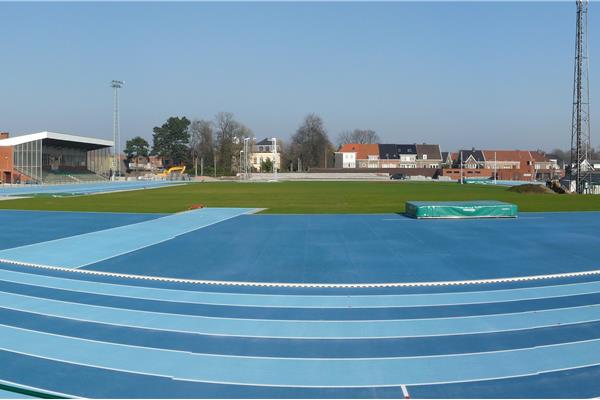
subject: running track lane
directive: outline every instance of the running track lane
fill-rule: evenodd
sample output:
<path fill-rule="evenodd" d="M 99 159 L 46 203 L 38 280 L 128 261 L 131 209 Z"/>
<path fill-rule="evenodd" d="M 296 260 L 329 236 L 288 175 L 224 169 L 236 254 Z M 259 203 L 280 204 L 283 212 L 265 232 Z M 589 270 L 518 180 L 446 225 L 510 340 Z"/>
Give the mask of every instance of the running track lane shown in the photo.
<path fill-rule="evenodd" d="M 292 308 L 219 305 L 150 300 L 97 294 L 12 283 L 0 280 L 0 292 L 16 294 L 82 304 L 103 306 L 114 308 L 174 314 L 229 318 L 287 320 L 333 320 L 344 321 L 355 320 L 387 320 L 404 319 L 447 318 L 482 315 L 491 315 L 574 307 L 600 304 L 600 293 L 534 299 L 494 303 L 482 303 L 459 305 L 411 307 L 343 308 Z"/>
<path fill-rule="evenodd" d="M 524 376 L 566 369 L 578 368 L 600 364 L 600 340 L 596 340 L 508 351 L 444 356 L 402 358 L 346 359 L 323 359 L 255 358 L 192 354 L 181 352 L 110 344 L 47 334 L 0 325 L 1 346 L 2 350 L 55 360 L 102 368 L 202 382 L 276 386 L 321 387 L 361 387 L 411 385 L 473 381 Z"/>
<path fill-rule="evenodd" d="M 481 334 L 382 339 L 351 339 L 347 340 L 329 339 L 283 339 L 218 336 L 144 329 L 80 321 L 4 309 L 0 308 L 0 321 L 9 326 L 42 332 L 112 343 L 197 353 L 238 356 L 292 358 L 377 358 L 423 356 L 458 354 L 529 348 L 537 346 L 600 339 L 600 322 L 566 325 L 515 331 Z"/>
<path fill-rule="evenodd" d="M 297 308 L 342 308 L 411 307 L 468 304 L 482 304 L 587 294 L 600 292 L 600 281 L 529 287 L 525 288 L 443 293 L 387 295 L 301 295 L 230 293 L 207 292 L 187 290 L 169 289 L 90 281 L 11 271 L 0 268 L 0 280 L 16 283 L 51 288 L 114 296 L 174 302 L 239 306 Z"/>
<path fill-rule="evenodd" d="M 388 338 L 485 333 L 548 327 L 564 324 L 572 324 L 596 321 L 600 320 L 600 305 L 593 305 L 509 314 L 448 318 L 394 320 L 350 321 L 263 320 L 208 317 L 158 313 L 79 304 L 0 292 L 0 307 L 13 310 L 86 321 L 149 329 L 216 335 L 273 338 L 349 339 Z"/>

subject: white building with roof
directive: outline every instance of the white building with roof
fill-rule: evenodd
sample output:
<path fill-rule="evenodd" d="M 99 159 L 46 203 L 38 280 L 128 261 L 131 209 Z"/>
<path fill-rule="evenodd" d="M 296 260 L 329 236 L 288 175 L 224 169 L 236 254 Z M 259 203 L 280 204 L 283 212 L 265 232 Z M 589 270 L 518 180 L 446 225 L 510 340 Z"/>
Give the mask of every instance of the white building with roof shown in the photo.
<path fill-rule="evenodd" d="M 252 153 L 250 157 L 250 163 L 253 170 L 257 172 L 272 172 L 270 171 L 262 171 L 263 162 L 267 161 L 267 160 L 274 164 L 277 170 L 281 170 L 281 144 L 271 138 L 266 138 L 252 145 Z"/>
<path fill-rule="evenodd" d="M 111 172 L 112 149 L 114 145 L 113 141 L 95 138 L 51 132 L 42 132 L 12 137 L 6 132 L 1 132 L 0 137 L 0 180 L 4 183 L 73 183 L 107 179 Z"/>

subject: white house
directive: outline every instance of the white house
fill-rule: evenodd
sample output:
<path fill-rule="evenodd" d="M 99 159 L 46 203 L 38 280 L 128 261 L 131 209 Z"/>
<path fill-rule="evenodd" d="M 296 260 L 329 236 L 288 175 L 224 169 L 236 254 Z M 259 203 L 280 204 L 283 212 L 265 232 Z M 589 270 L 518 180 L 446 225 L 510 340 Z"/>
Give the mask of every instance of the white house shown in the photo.
<path fill-rule="evenodd" d="M 252 153 L 250 159 L 252 169 L 259 172 L 272 172 L 270 171 L 261 171 L 263 162 L 268 160 L 275 164 L 277 170 L 281 170 L 281 159 L 280 144 L 276 143 L 272 138 L 266 138 L 252 146 Z"/>

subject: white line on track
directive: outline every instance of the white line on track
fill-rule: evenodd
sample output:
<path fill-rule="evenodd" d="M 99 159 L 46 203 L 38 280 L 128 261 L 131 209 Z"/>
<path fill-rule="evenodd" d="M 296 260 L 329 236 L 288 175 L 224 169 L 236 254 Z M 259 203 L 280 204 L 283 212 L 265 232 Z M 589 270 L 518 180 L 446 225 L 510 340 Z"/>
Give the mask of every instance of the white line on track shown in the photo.
<path fill-rule="evenodd" d="M 410 399 L 410 395 L 407 389 L 406 385 L 401 385 L 401 389 L 404 397 L 404 399 Z"/>
<path fill-rule="evenodd" d="M 381 384 L 333 385 L 329 386 L 314 384 L 273 384 L 230 381 L 222 381 L 193 378 L 185 378 L 165 375 L 154 371 L 144 371 L 135 369 L 123 369 L 112 366 L 96 364 L 68 359 L 62 356 L 58 357 L 54 355 L 48 356 L 10 348 L 2 346 L 0 350 L 17 354 L 21 354 L 42 359 L 57 361 L 77 365 L 87 366 L 100 369 L 122 372 L 126 372 L 143 375 L 165 377 L 183 381 L 227 384 L 249 386 L 286 387 L 327 388 L 345 387 L 349 388 L 372 387 L 395 387 L 404 385 L 399 383 Z M 152 351 L 158 354 L 193 354 L 177 350 L 169 350 L 103 342 L 81 338 L 74 338 L 58 334 L 46 333 L 28 329 L 15 327 L 7 327 L 17 331 L 30 332 L 44 336 L 72 339 L 73 343 L 98 343 L 102 345 L 112 346 L 116 349 L 127 348 Z M 495 380 L 524 376 L 534 376 L 539 374 L 584 368 L 598 365 L 598 363 L 589 363 L 570 367 L 562 368 L 546 369 L 532 373 L 524 373 L 486 378 L 460 379 L 438 382 L 434 381 L 416 382 L 410 385 L 420 386 L 424 385 Z M 255 360 L 273 360 L 269 357 L 224 356 L 211 354 L 207 355 L 197 355 L 201 357 L 205 356 L 208 359 L 237 359 L 247 358 Z M 562 346 L 576 343 L 597 342 L 599 339 L 555 345 L 545 345 L 534 348 Z M 291 361 L 307 360 L 312 362 L 317 361 L 338 361 L 334 359 L 306 359 L 298 358 Z M 343 359 L 347 361 L 366 361 L 378 359 L 365 358 L 367 359 Z M 519 352 L 525 349 L 501 351 L 503 352 Z M 453 355 L 439 357 L 453 357 Z M 410 358 L 421 358 L 419 357 L 406 357 Z"/>

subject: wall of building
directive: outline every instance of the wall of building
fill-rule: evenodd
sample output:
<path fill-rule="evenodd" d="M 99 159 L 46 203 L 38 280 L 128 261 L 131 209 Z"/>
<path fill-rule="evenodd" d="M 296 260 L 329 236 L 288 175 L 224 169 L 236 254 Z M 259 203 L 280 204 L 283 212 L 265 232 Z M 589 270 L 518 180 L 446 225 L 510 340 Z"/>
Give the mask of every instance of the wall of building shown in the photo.
<path fill-rule="evenodd" d="M 442 169 L 424 168 L 351 168 L 353 169 L 345 168 L 311 168 L 308 172 L 315 173 L 382 173 L 393 174 L 400 173 L 406 176 L 423 176 L 432 178 L 436 177 L 441 173 Z"/>
<path fill-rule="evenodd" d="M 269 160 L 273 161 L 273 152 L 264 152 L 262 153 L 252 153 L 250 161 L 251 167 L 256 171 L 260 171 L 261 165 L 261 161 Z M 280 153 L 275 153 L 275 164 L 278 170 L 281 170 L 281 164 Z"/>
<path fill-rule="evenodd" d="M 469 178 L 480 178 L 485 179 L 493 177 L 493 170 L 480 168 L 463 168 L 462 170 L 459 168 L 447 168 L 442 170 L 441 175 L 457 180 L 461 180 L 461 176 L 466 179 Z"/>
<path fill-rule="evenodd" d="M 481 179 L 493 178 L 495 172 L 498 180 L 511 180 L 526 181 L 535 180 L 535 176 L 532 172 L 530 168 L 508 169 L 499 169 L 497 170 L 485 168 L 462 168 L 462 175 L 464 179 L 473 178 L 483 178 Z M 447 176 L 458 180 L 461 176 L 461 168 L 448 168 L 442 170 L 442 176 Z"/>
<path fill-rule="evenodd" d="M 10 178 L 6 175 L 8 174 L 12 175 L 13 166 L 12 151 L 12 146 L 0 146 L 0 180 L 4 183 L 11 183 Z"/>

